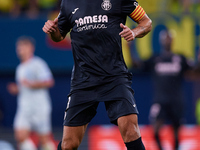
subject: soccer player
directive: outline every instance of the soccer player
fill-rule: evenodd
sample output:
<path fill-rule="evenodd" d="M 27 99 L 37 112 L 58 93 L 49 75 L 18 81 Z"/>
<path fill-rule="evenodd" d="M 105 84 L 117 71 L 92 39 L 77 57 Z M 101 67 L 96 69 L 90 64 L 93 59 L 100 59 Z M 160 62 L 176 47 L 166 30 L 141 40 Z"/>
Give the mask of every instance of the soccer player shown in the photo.
<path fill-rule="evenodd" d="M 53 41 L 58 42 L 64 39 L 67 33 L 70 31 L 72 49 L 74 60 L 74 65 L 72 73 L 71 88 L 66 109 L 64 121 L 63 136 L 62 141 L 58 146 L 58 150 L 76 150 L 81 142 L 88 124 L 95 115 L 97 106 L 100 101 L 104 102 L 111 123 L 118 125 L 122 137 L 128 150 L 145 150 L 144 146 L 142 142 L 138 124 L 138 112 L 131 87 L 132 76 L 129 72 L 124 61 L 122 54 L 121 38 L 124 38 L 128 42 L 145 35 L 151 30 L 151 21 L 141 6 L 134 0 L 97 0 L 95 1 L 91 0 L 87 1 L 77 0 L 62 0 L 60 14 L 55 20 L 48 20 L 43 27 L 43 31 L 51 37 Z M 125 25 L 127 15 L 139 25 L 135 28 L 131 29 Z"/>
<path fill-rule="evenodd" d="M 160 129 L 166 120 L 171 121 L 174 131 L 174 145 L 173 149 L 178 150 L 179 142 L 178 136 L 178 132 L 183 120 L 184 108 L 184 102 L 182 90 L 182 85 L 183 77 L 189 74 L 192 68 L 192 66 L 189 62 L 184 56 L 173 53 L 171 48 L 172 42 L 172 35 L 168 30 L 164 30 L 160 32 L 159 38 L 162 50 L 161 49 L 161 54 L 152 57 L 144 63 L 144 70 L 151 72 L 153 80 L 154 90 L 154 101 L 151 107 L 150 112 L 150 120 L 153 126 L 155 138 L 159 148 L 159 150 L 162 150 L 162 145 L 159 137 L 159 133 Z"/>
<path fill-rule="evenodd" d="M 16 45 L 16 49 L 17 55 L 21 62 L 18 66 L 16 70 L 16 79 L 17 83 L 12 83 L 8 84 L 8 91 L 12 94 L 18 94 L 18 105 L 16 115 L 14 121 L 14 125 L 15 137 L 18 143 L 19 150 L 36 150 L 37 148 L 33 142 L 29 137 L 32 130 L 37 132 L 39 136 L 39 139 L 41 143 L 42 150 L 55 150 L 55 147 L 51 140 L 51 103 L 50 96 L 48 92 L 48 88 L 52 87 L 54 84 L 54 80 L 51 72 L 45 61 L 38 57 L 34 55 L 35 46 L 34 43 L 34 39 L 30 37 L 22 36 L 17 40 Z"/>

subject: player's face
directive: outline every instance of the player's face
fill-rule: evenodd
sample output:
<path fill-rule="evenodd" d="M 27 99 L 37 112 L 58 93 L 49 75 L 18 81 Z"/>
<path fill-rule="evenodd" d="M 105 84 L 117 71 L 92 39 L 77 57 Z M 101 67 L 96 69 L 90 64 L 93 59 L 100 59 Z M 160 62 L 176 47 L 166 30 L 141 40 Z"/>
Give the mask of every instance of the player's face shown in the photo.
<path fill-rule="evenodd" d="M 160 41 L 162 46 L 168 50 L 170 50 L 171 45 L 172 41 L 171 35 L 167 32 L 163 32 L 160 37 Z"/>
<path fill-rule="evenodd" d="M 16 50 L 18 57 L 21 61 L 25 61 L 32 57 L 34 52 L 34 45 L 33 47 L 32 43 L 25 41 L 21 41 L 19 42 L 18 42 L 16 46 Z"/>

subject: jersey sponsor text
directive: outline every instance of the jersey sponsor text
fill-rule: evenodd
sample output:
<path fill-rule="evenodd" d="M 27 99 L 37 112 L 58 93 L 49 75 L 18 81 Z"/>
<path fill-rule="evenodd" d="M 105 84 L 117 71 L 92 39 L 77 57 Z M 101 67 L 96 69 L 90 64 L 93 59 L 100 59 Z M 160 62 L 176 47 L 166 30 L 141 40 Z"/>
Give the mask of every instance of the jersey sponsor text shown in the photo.
<path fill-rule="evenodd" d="M 77 20 L 75 20 L 75 24 L 76 23 L 78 28 L 77 29 L 78 32 L 85 30 L 96 29 L 104 29 L 108 27 L 104 24 L 102 23 L 108 23 L 108 16 L 106 15 L 95 15 L 93 16 L 85 16 L 84 18 L 80 18 Z M 98 24 L 95 23 L 100 23 Z"/>

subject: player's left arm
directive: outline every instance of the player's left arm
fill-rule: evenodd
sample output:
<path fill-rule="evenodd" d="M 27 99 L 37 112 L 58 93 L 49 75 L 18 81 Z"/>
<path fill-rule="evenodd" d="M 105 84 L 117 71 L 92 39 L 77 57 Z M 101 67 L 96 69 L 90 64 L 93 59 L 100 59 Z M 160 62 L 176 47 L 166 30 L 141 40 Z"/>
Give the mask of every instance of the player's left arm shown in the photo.
<path fill-rule="evenodd" d="M 186 60 L 186 59 L 183 55 L 182 57 L 184 58 L 182 62 L 182 66 L 185 78 L 190 80 L 193 81 L 199 81 L 200 79 L 200 63 L 195 63 L 194 61 L 190 60 Z"/>
<path fill-rule="evenodd" d="M 136 38 L 141 38 L 143 37 L 151 31 L 152 27 L 152 22 L 151 20 L 147 15 L 146 13 L 142 18 L 142 19 L 137 22 L 138 24 L 139 25 L 135 28 L 131 30 L 134 32 Z"/>
<path fill-rule="evenodd" d="M 122 31 L 119 35 L 125 39 L 125 40 L 129 42 L 130 41 L 134 40 L 136 38 L 141 38 L 143 37 L 151 31 L 152 27 L 152 22 L 151 20 L 147 15 L 141 6 L 138 5 L 134 11 L 128 16 L 138 24 L 136 28 L 132 29 L 130 29 L 130 28 L 126 26 L 121 23 L 120 26 L 123 30 Z"/>
<path fill-rule="evenodd" d="M 34 71 L 34 75 L 36 78 L 36 79 L 32 81 L 27 79 L 24 79 L 20 82 L 24 85 L 29 88 L 34 89 L 46 88 L 50 88 L 54 86 L 54 79 L 50 69 L 45 61 L 41 59 L 37 59 L 39 60 L 35 63 Z"/>
<path fill-rule="evenodd" d="M 27 87 L 34 89 L 46 88 L 50 88 L 54 86 L 54 79 L 51 79 L 43 81 L 29 81 L 25 79 L 20 82 Z"/>

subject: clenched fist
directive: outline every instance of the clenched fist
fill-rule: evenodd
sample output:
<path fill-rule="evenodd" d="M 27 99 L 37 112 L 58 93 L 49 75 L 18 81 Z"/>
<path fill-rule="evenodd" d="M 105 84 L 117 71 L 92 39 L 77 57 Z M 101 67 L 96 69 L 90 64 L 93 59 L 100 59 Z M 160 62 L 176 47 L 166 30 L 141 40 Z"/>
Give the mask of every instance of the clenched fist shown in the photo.
<path fill-rule="evenodd" d="M 43 29 L 44 32 L 48 34 L 49 34 L 53 33 L 57 31 L 58 23 L 58 18 L 54 18 L 56 19 L 54 21 L 50 20 L 49 19 L 46 23 L 45 21 L 45 24 L 42 29 Z"/>

